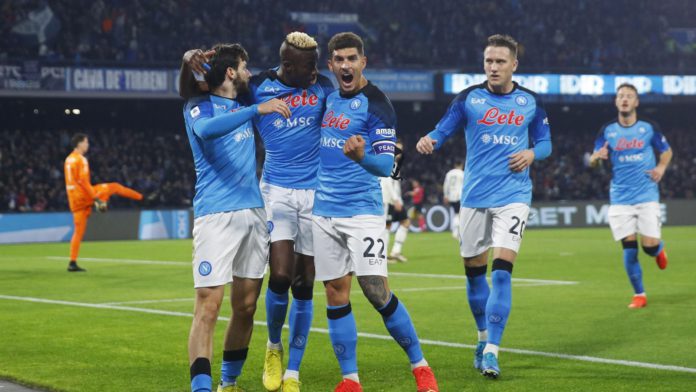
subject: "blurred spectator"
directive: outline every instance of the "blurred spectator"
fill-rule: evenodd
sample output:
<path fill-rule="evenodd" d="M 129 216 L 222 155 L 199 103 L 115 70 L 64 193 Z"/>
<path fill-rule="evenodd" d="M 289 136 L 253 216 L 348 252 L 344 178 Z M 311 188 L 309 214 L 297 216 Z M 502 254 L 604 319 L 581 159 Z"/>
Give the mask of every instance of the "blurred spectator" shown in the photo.
<path fill-rule="evenodd" d="M 480 68 L 482 44 L 487 36 L 498 32 L 513 35 L 526 48 L 522 67 L 526 70 L 546 71 L 576 69 L 609 72 L 618 71 L 683 72 L 696 61 L 694 50 L 680 50 L 670 33 L 670 28 L 696 28 L 696 7 L 686 0 L 577 0 L 573 1 L 555 0 L 470 0 L 465 2 L 418 0 L 389 1 L 371 0 L 354 0 L 350 2 L 332 2 L 312 0 L 282 4 L 272 0 L 207 1 L 177 0 L 145 1 L 95 0 L 0 0 L 0 59 L 45 59 L 79 64 L 105 62 L 132 63 L 138 65 L 178 65 L 182 53 L 188 48 L 209 47 L 220 41 L 238 41 L 249 49 L 253 66 L 265 67 L 277 64 L 277 48 L 282 36 L 294 29 L 309 30 L 309 26 L 292 21 L 289 12 L 353 13 L 358 15 L 364 34 L 371 66 L 383 67 Z M 43 28 L 44 39 L 27 40 L 12 31 L 39 10 L 49 9 L 58 21 Z M 323 48 L 330 37 L 320 33 L 317 37 Z"/>

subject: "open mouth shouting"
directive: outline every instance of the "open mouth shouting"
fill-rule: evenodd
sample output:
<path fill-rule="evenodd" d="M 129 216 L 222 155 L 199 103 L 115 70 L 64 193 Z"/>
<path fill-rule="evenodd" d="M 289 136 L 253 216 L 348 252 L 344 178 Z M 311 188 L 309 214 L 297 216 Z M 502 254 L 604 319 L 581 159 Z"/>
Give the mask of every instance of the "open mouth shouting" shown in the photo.
<path fill-rule="evenodd" d="M 353 74 L 347 71 L 342 71 L 340 75 L 341 86 L 343 90 L 347 90 L 348 91 L 352 90 L 354 86 L 353 87 L 354 76 Z"/>

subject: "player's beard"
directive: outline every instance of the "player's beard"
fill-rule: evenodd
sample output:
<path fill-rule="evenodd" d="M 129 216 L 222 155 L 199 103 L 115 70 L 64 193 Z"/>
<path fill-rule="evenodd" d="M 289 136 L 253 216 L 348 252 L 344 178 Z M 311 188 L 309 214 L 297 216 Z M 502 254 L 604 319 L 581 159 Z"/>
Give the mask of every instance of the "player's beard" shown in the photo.
<path fill-rule="evenodd" d="M 232 82 L 234 86 L 238 96 L 241 95 L 245 95 L 249 93 L 250 91 L 249 87 L 248 80 L 244 80 L 236 79 Z"/>

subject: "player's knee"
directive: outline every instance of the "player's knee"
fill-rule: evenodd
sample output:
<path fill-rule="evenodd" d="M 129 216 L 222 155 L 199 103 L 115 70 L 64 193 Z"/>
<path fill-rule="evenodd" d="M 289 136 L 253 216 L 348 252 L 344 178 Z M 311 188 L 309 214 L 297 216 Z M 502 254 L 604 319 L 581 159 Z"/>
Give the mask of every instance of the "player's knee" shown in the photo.
<path fill-rule="evenodd" d="M 385 282 L 385 278 L 378 276 L 362 276 L 358 277 L 358 281 L 366 298 L 375 308 L 379 309 L 384 307 L 390 299 L 391 294 Z"/>
<path fill-rule="evenodd" d="M 621 241 L 623 249 L 637 249 L 638 245 L 636 240 L 634 239 L 630 240 L 629 237 L 627 237 L 621 240 Z"/>
<path fill-rule="evenodd" d="M 287 293 L 290 288 L 291 284 L 291 277 L 288 271 L 273 271 L 270 275 L 268 286 L 274 293 L 281 294 Z"/>
<path fill-rule="evenodd" d="M 653 246 L 646 246 L 646 244 L 642 244 L 642 248 L 645 253 L 651 256 L 653 256 L 657 254 L 659 247 L 659 243 Z"/>
<path fill-rule="evenodd" d="M 304 300 L 311 300 L 313 297 L 313 284 L 308 282 L 304 280 L 297 279 L 293 283 L 291 287 L 293 299 Z"/>
<path fill-rule="evenodd" d="M 240 301 L 236 301 L 233 305 L 233 312 L 235 317 L 248 318 L 253 318 L 254 314 L 255 314 L 257 301 L 252 296 L 248 296 Z"/>
<path fill-rule="evenodd" d="M 214 325 L 217 320 L 220 308 L 220 303 L 210 300 L 208 301 L 199 302 L 196 308 L 195 316 L 198 321 L 206 325 Z"/>
<path fill-rule="evenodd" d="M 324 282 L 328 305 L 333 306 L 349 303 L 350 286 L 346 286 L 333 284 L 332 281 Z"/>

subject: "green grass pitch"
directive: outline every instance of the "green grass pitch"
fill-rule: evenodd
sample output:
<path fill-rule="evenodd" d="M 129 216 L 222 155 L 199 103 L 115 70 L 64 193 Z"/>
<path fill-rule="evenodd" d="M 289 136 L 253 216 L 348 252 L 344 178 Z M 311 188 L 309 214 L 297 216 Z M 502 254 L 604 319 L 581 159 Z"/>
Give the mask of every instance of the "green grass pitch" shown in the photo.
<path fill-rule="evenodd" d="M 500 352 L 501 378 L 495 381 L 482 378 L 470 365 L 477 332 L 466 301 L 464 273 L 456 242 L 446 233 L 410 234 L 404 249 L 410 263 L 390 266 L 392 288 L 412 314 L 425 354 L 436 374 L 442 391 L 685 391 L 696 389 L 696 227 L 665 227 L 663 232 L 670 260 L 669 268 L 659 271 L 652 258 L 640 253 L 649 305 L 646 309 L 627 310 L 632 292 L 624 271 L 620 244 L 612 242 L 609 229 L 527 230 L 513 274 L 513 279 L 513 307 L 501 347 L 528 351 Z M 68 244 L 0 245 L 0 377 L 56 391 L 189 391 L 189 380 L 186 348 L 194 295 L 190 262 L 191 240 L 180 241 L 90 242 L 83 244 L 80 264 L 89 270 L 83 274 L 66 273 Z M 353 291 L 352 301 L 359 332 L 380 335 L 359 337 L 358 358 L 361 380 L 366 391 L 416 391 L 406 357 L 394 341 L 379 338 L 388 335 L 379 315 L 359 292 Z M 321 283 L 315 284 L 315 332 L 311 333 L 301 372 L 303 391 L 331 391 L 341 376 L 326 333 L 325 300 Z M 267 328 L 262 324 L 256 326 L 240 383 L 247 391 L 263 391 L 261 375 Z M 219 321 L 216 333 L 213 378 L 219 381 L 222 335 L 226 321 Z M 264 302 L 260 298 L 256 320 L 265 321 Z M 162 263 L 142 263 L 137 260 L 174 261 Z M 224 306 L 222 316 L 229 316 L 229 305 Z"/>

